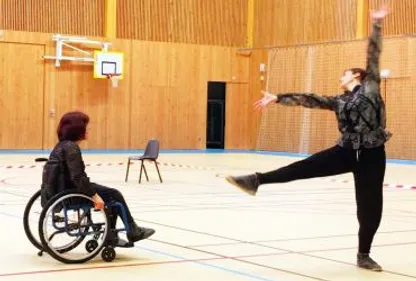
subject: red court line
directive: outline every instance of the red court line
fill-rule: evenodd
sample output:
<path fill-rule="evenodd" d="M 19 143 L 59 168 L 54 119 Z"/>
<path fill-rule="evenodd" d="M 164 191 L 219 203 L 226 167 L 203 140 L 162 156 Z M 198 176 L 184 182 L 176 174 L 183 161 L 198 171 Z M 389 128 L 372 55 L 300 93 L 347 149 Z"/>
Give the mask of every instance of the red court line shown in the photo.
<path fill-rule="evenodd" d="M 187 168 L 191 169 L 206 170 L 213 170 L 216 168 L 212 167 L 206 167 L 193 165 L 183 164 L 178 164 L 165 162 L 161 162 L 157 161 L 158 164 L 160 165 L 174 167 Z M 25 165 L 17 165 L 10 164 L 6 165 L 0 165 L 0 168 L 13 169 L 17 168 L 20 169 L 30 169 L 38 167 L 43 167 L 44 164 L 34 165 L 35 164 Z M 105 163 L 101 162 L 96 162 L 92 163 L 86 163 L 85 165 L 89 167 L 93 166 L 97 166 L 99 167 L 104 166 L 123 165 L 127 165 L 127 162 L 116 162 L 118 163 L 109 162 Z M 132 162 L 131 161 L 130 165 L 134 165 L 136 163 Z"/>
<path fill-rule="evenodd" d="M 160 165 L 173 167 L 186 168 L 200 170 L 213 170 L 220 169 L 220 167 L 215 168 L 213 167 L 208 167 L 191 165 L 183 164 L 178 164 L 166 162 L 162 162 L 156 161 Z M 416 185 L 410 184 L 394 184 L 384 183 L 383 186 L 390 189 L 397 189 L 416 190 Z M 125 165 L 128 163 L 122 162 L 106 162 L 108 163 L 100 162 L 95 162 L 93 163 L 87 163 L 86 166 L 91 167 L 93 166 L 98 167 L 118 165 Z M 336 178 L 316 178 L 323 181 L 335 183 L 350 184 L 354 183 L 352 180 Z M 22 168 L 29 169 L 39 167 L 36 165 L 12 165 L 0 166 L 0 168 L 13 169 L 13 168 L 24 169 Z M 225 177 L 225 175 L 220 174 L 216 174 L 215 177 Z M 131 162 L 130 165 L 134 165 L 134 162 Z"/>
<path fill-rule="evenodd" d="M 253 255 L 233 256 L 224 256 L 208 258 L 194 259 L 175 260 L 154 262 L 137 263 L 118 265 L 93 266 L 89 267 L 81 267 L 71 268 L 55 269 L 34 271 L 18 272 L 6 273 L 0 274 L 0 277 L 31 275 L 39 274 L 56 273 L 74 271 L 89 270 L 100 269 L 123 268 L 130 267 L 149 266 L 156 265 L 173 264 L 194 262 L 198 262 L 220 260 L 233 259 L 244 258 L 257 257 L 278 255 L 282 253 L 277 253 L 259 254 Z"/>

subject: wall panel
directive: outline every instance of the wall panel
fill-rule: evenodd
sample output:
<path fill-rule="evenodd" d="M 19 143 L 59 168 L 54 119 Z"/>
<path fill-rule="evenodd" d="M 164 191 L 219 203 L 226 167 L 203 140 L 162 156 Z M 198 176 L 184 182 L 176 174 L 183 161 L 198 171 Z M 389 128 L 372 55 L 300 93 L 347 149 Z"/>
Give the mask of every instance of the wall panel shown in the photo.
<path fill-rule="evenodd" d="M 231 46 L 244 46 L 246 42 L 247 12 L 247 0 L 216 0 L 210 1 L 188 0 L 177 0 L 173 1 L 163 0 L 119 0 L 117 7 L 117 37 L 150 41 L 156 41 L 199 44 Z"/>
<path fill-rule="evenodd" d="M 357 0 L 260 0 L 255 2 L 255 17 L 254 46 L 261 48 L 267 46 L 288 45 L 327 41 L 342 40 L 349 40 L 355 38 L 356 21 L 356 10 Z"/>
<path fill-rule="evenodd" d="M 23 31 L 66 34 L 96 36 L 103 36 L 104 24 L 104 0 L 23 0 L 2 0 L 0 3 L 0 29 Z"/>
<path fill-rule="evenodd" d="M 357 41 L 276 48 L 269 52 L 268 90 L 275 93 L 315 93 L 329 96 L 343 93 L 339 88 L 338 81 L 344 70 L 353 67 L 365 67 L 366 57 L 367 40 L 357 40 Z M 412 107 L 414 98 L 414 67 L 411 63 L 414 59 L 414 40 L 410 37 L 384 38 L 383 49 L 380 64 L 380 69 L 390 69 L 392 75 L 387 79 L 383 79 L 381 86 L 382 95 L 386 102 L 387 110 L 387 127 L 394 135 L 387 145 L 389 157 L 413 159 L 416 147 L 412 140 L 412 128 L 414 119 Z M 276 105 L 272 105 L 262 116 L 257 147 L 259 149 L 308 153 L 313 153 L 335 144 L 338 136 L 336 119 L 333 112 L 324 110 Z"/>
<path fill-rule="evenodd" d="M 385 35 L 393 35 L 412 34 L 416 33 L 416 0 L 369 0 L 369 10 L 381 8 L 383 4 L 387 4 L 390 8 L 391 12 L 385 19 L 383 30 Z M 370 29 L 371 23 L 371 19 L 369 19 L 368 25 Z"/>
<path fill-rule="evenodd" d="M 160 138 L 162 147 L 179 148 L 205 148 L 206 139 L 207 81 L 223 81 L 232 83 L 237 82 L 247 83 L 248 73 L 248 58 L 236 55 L 236 50 L 232 48 L 151 42 L 133 41 L 132 50 L 132 64 L 131 73 L 135 77 L 132 81 L 132 103 L 131 126 L 131 146 L 135 148 L 144 146 L 149 138 Z M 246 136 L 248 141 L 242 140 L 247 147 L 253 147 L 251 134 Z M 240 122 L 240 126 L 250 127 L 248 118 L 246 121 L 237 120 L 233 122 Z M 236 135 L 232 137 L 238 140 L 242 136 Z M 229 126 L 237 126 L 238 123 L 230 123 Z"/>
<path fill-rule="evenodd" d="M 160 139 L 162 148 L 205 148 L 206 132 L 207 81 L 222 81 L 233 84 L 247 84 L 249 77 L 248 73 L 249 58 L 238 54 L 236 48 L 228 47 L 128 40 L 115 39 L 111 50 L 123 51 L 125 55 L 125 77 L 116 88 L 112 88 L 110 82 L 93 78 L 93 65 L 88 63 L 62 61 L 61 66 L 56 68 L 53 60 L 43 61 L 42 55 L 55 55 L 55 43 L 50 39 L 52 35 L 39 33 L 35 36 L 28 32 L 5 31 L 2 44 L 9 44 L 8 51 L 0 52 L 0 58 L 5 68 L 3 82 L 8 88 L 3 91 L 8 94 L 30 89 L 37 89 L 29 104 L 36 104 L 36 129 L 40 139 L 26 137 L 25 140 L 37 141 L 34 147 L 52 148 L 57 141 L 56 130 L 60 117 L 67 111 L 78 110 L 84 111 L 90 115 L 91 119 L 88 141 L 82 144 L 84 148 L 97 149 L 114 149 L 144 148 L 148 140 L 155 137 Z M 230 143 L 238 143 L 246 148 L 254 148 L 254 133 L 245 133 L 243 137 L 237 134 L 231 136 Z M 239 118 L 226 125 L 230 127 L 238 126 L 247 132 L 251 129 L 252 120 L 249 115 L 243 119 Z M 238 94 L 230 94 L 231 102 L 249 99 L 247 89 Z M 26 142 L 20 145 L 5 141 L 2 148 L 25 148 Z M 7 108 L 17 110 L 21 104 L 15 102 L 7 104 Z M 227 113 L 238 116 L 243 109 L 237 108 Z M 22 64 L 16 63 L 16 58 L 24 64 L 26 70 L 19 72 Z M 39 66 L 41 70 L 28 74 L 24 74 Z M 79 55 L 70 50 L 65 50 L 66 55 Z M 29 78 L 24 80 L 20 80 L 22 74 Z M 22 50 L 20 46 L 26 46 L 27 50 Z M 85 49 L 92 52 L 93 48 Z M 239 95 L 244 95 L 242 100 Z"/>

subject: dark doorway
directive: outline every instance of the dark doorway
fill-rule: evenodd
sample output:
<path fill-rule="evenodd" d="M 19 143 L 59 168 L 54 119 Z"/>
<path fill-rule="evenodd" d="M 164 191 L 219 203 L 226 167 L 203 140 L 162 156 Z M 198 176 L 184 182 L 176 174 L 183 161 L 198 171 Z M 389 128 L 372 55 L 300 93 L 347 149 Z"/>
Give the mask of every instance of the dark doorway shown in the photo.
<path fill-rule="evenodd" d="M 208 82 L 208 93 L 207 116 L 207 130 L 206 137 L 207 135 L 206 144 L 206 148 L 224 149 L 225 131 L 225 102 L 226 82 Z"/>

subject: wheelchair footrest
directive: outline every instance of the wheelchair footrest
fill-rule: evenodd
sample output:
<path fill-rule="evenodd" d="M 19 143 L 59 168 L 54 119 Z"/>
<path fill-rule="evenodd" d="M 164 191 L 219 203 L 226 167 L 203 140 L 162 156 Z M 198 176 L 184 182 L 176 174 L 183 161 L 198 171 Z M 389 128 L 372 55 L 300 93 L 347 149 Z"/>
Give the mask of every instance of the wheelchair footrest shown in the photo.
<path fill-rule="evenodd" d="M 122 240 L 121 241 L 125 242 L 123 243 L 116 243 L 118 244 L 114 246 L 116 247 L 125 248 L 129 248 L 134 247 L 134 243 L 133 242 L 129 242 Z"/>
<path fill-rule="evenodd" d="M 134 243 L 129 241 L 126 241 L 122 239 L 119 238 L 109 241 L 108 240 L 106 244 L 114 247 L 125 248 L 130 248 L 134 246 Z"/>

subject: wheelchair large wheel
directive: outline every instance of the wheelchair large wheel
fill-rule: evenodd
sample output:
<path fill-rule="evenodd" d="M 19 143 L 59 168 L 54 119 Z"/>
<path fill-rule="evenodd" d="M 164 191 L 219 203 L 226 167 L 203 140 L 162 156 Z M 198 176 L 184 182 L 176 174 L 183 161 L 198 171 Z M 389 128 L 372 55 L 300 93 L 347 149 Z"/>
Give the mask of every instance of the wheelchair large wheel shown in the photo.
<path fill-rule="evenodd" d="M 84 194 L 71 192 L 70 190 L 61 193 L 51 198 L 41 212 L 39 223 L 39 235 L 43 249 L 55 259 L 64 263 L 83 263 L 95 257 L 105 245 L 108 232 L 108 225 L 107 216 L 104 210 L 98 211 L 94 210 L 92 199 Z M 60 216 L 60 220 L 55 219 Z"/>
<path fill-rule="evenodd" d="M 24 213 L 23 220 L 23 224 L 26 236 L 33 245 L 35 247 L 40 250 L 42 250 L 42 245 L 39 237 L 38 230 L 39 217 L 41 213 L 42 209 L 40 200 L 41 198 L 41 190 L 39 190 L 30 198 L 25 208 Z"/>
<path fill-rule="evenodd" d="M 30 242 L 35 246 L 38 250 L 43 251 L 42 244 L 39 235 L 39 226 L 40 216 L 42 211 L 41 200 L 41 190 L 39 190 L 30 198 L 26 206 L 24 211 L 23 222 L 25 233 Z M 71 244 L 65 245 L 57 250 L 61 253 L 65 252 L 70 251 L 75 248 L 81 243 L 82 243 L 83 237 L 79 237 L 78 239 L 73 241 Z M 42 251 L 38 254 L 41 255 Z"/>

